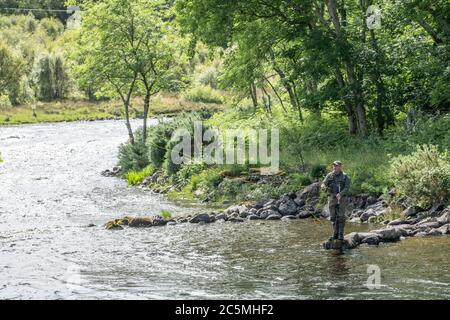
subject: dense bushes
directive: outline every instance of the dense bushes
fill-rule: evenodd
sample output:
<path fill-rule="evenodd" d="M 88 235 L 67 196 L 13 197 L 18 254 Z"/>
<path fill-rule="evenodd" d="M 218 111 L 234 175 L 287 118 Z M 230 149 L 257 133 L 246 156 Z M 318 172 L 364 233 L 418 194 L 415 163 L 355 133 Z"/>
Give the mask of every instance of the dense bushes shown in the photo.
<path fill-rule="evenodd" d="M 419 206 L 426 207 L 437 201 L 448 201 L 450 194 L 450 158 L 448 152 L 444 153 L 439 152 L 436 146 L 429 145 L 417 146 L 416 151 L 409 155 L 395 157 L 392 161 L 390 172 L 390 177 L 399 194 L 411 198 L 414 203 Z"/>
<path fill-rule="evenodd" d="M 307 116 L 303 123 L 284 116 L 275 109 L 271 119 L 264 113 L 250 113 L 240 110 L 231 110 L 215 114 L 205 121 L 200 113 L 192 115 L 182 115 L 167 122 L 162 121 L 157 125 L 150 128 L 147 143 L 149 162 L 158 170 L 162 170 L 169 179 L 167 181 L 176 186 L 184 194 L 194 194 L 201 199 L 207 199 L 213 201 L 238 200 L 256 200 L 262 197 L 273 197 L 291 191 L 295 191 L 315 181 L 321 181 L 331 168 L 331 163 L 338 159 L 344 163 L 344 170 L 351 178 L 351 193 L 383 194 L 394 184 L 403 195 L 410 197 L 418 203 L 425 204 L 448 197 L 449 182 L 448 173 L 448 158 L 437 149 L 446 150 L 449 146 L 448 138 L 450 125 L 448 116 L 429 118 L 422 116 L 417 118 L 414 132 L 409 132 L 401 126 L 388 130 L 384 136 L 374 134 L 367 137 L 350 136 L 345 129 L 345 123 L 340 121 L 338 116 L 324 114 L 321 121 L 317 120 L 317 115 Z M 249 165 L 209 165 L 195 161 L 175 165 L 170 160 L 170 154 L 173 147 L 178 141 L 170 141 L 174 129 L 183 128 L 192 133 L 194 120 L 203 120 L 204 129 L 210 126 L 216 127 L 220 130 L 234 128 L 245 130 L 252 128 L 270 128 L 270 122 L 275 123 L 280 129 L 280 169 L 285 172 L 285 177 L 280 180 L 270 180 L 266 183 L 256 183 L 246 179 L 252 169 Z M 408 156 L 414 150 L 413 143 L 435 141 L 440 148 L 421 149 Z"/>
<path fill-rule="evenodd" d="M 210 103 L 214 103 L 219 104 L 223 103 L 223 100 L 222 96 L 219 91 L 218 91 L 214 89 L 209 86 L 201 85 L 200 85 L 187 90 L 187 91 L 184 95 L 184 99 L 188 101 L 197 102 Z"/>
<path fill-rule="evenodd" d="M 54 18 L 44 18 L 40 20 L 35 19 L 33 15 L 14 15 L 12 16 L 0 16 L 0 95 L 6 95 L 10 102 L 14 105 L 32 102 L 36 98 L 45 100 L 65 98 L 69 92 L 69 82 L 68 69 L 65 57 L 61 54 L 63 47 L 60 40 L 64 30 L 64 25 L 58 20 Z"/>
<path fill-rule="evenodd" d="M 140 129 L 136 131 L 134 144 L 129 143 L 121 144 L 119 147 L 118 164 L 122 169 L 123 173 L 127 173 L 130 171 L 139 171 L 146 167 L 150 163 L 149 158 L 148 149 L 147 145 L 142 142 L 142 131 Z"/>

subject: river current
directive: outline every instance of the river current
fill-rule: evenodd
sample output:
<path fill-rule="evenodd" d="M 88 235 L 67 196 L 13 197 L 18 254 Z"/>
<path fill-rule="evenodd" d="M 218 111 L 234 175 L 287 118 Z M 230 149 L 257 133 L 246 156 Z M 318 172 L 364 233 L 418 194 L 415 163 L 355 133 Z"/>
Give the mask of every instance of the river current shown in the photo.
<path fill-rule="evenodd" d="M 0 127 L 0 151 L 4 160 L 0 165 L 0 299 L 248 299 L 252 298 L 291 299 L 450 299 L 450 237 L 411 238 L 395 243 L 383 244 L 378 247 L 361 247 L 341 255 L 321 249 L 321 242 L 328 237 L 331 229 L 327 221 L 310 219 L 287 221 L 249 221 L 244 223 L 184 224 L 146 229 L 105 230 L 102 226 L 107 220 L 125 215 L 140 215 L 157 213 L 164 208 L 180 215 L 205 210 L 191 205 L 174 204 L 163 197 L 141 189 L 129 186 L 121 179 L 100 176 L 100 171 L 115 166 L 118 146 L 127 139 L 126 130 L 122 121 L 93 121 Z M 368 229 L 363 225 L 348 225 L 346 232 Z"/>

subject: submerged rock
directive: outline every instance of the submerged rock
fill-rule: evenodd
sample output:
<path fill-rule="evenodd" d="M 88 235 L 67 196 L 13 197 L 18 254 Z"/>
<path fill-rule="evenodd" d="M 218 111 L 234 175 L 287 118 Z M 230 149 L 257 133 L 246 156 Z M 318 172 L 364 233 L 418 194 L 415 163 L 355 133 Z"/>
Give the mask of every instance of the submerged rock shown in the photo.
<path fill-rule="evenodd" d="M 136 218 L 132 218 L 128 223 L 129 227 L 150 227 L 154 226 L 154 218 L 152 217 L 134 217 Z"/>
<path fill-rule="evenodd" d="M 121 171 L 121 167 L 120 166 L 116 166 L 111 170 L 107 169 L 101 172 L 101 176 L 102 175 L 106 177 L 113 177 L 119 175 Z"/>
<path fill-rule="evenodd" d="M 277 213 L 273 213 L 266 217 L 266 220 L 280 220 L 282 216 L 281 215 Z"/>
<path fill-rule="evenodd" d="M 312 212 L 304 210 L 300 211 L 296 216 L 300 219 L 303 219 L 311 217 L 313 215 Z"/>
<path fill-rule="evenodd" d="M 290 220 L 294 220 L 298 218 L 297 217 L 293 215 L 288 215 L 284 216 L 280 219 L 284 221 Z"/>
<path fill-rule="evenodd" d="M 215 219 L 206 213 L 201 213 L 196 215 L 188 221 L 191 223 L 198 223 L 202 222 L 207 223 L 213 222 Z"/>
<path fill-rule="evenodd" d="M 114 221 L 110 221 L 105 224 L 105 228 L 108 230 L 121 230 L 124 228 L 116 222 Z"/>

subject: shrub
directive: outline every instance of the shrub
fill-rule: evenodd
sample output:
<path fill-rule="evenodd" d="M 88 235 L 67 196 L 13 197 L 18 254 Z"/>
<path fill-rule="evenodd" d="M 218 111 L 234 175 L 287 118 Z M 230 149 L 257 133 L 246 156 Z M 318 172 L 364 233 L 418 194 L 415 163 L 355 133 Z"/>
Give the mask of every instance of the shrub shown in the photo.
<path fill-rule="evenodd" d="M 170 219 L 172 217 L 172 213 L 168 210 L 162 210 L 159 215 L 165 219 Z"/>
<path fill-rule="evenodd" d="M 12 107 L 12 105 L 8 96 L 9 95 L 0 94 L 0 109 L 4 108 L 8 108 Z"/>
<path fill-rule="evenodd" d="M 392 221 L 394 220 L 401 219 L 405 219 L 402 208 L 395 206 L 393 207 L 389 207 L 386 211 L 386 212 L 376 217 L 374 220 L 375 223 L 380 223 L 386 220 Z"/>
<path fill-rule="evenodd" d="M 223 100 L 222 96 L 219 91 L 213 89 L 209 86 L 200 85 L 190 89 L 184 94 L 184 99 L 188 101 L 196 102 L 211 103 L 222 104 Z"/>
<path fill-rule="evenodd" d="M 390 177 L 399 195 L 410 197 L 414 204 L 424 208 L 435 202 L 447 201 L 450 194 L 450 164 L 448 152 L 444 153 L 439 152 L 436 146 L 430 145 L 417 146 L 416 150 L 409 155 L 399 156 L 393 159 L 391 163 L 390 173 Z"/>
<path fill-rule="evenodd" d="M 315 164 L 317 165 L 313 165 L 311 169 L 310 174 L 313 179 L 317 181 L 323 179 L 325 176 L 327 172 L 327 168 L 325 165 L 319 164 Z"/>
<path fill-rule="evenodd" d="M 311 184 L 312 182 L 311 178 L 307 175 L 298 173 L 294 173 L 291 177 L 291 184 L 294 190 L 299 189 L 302 187 L 306 186 Z"/>
<path fill-rule="evenodd" d="M 135 144 L 128 143 L 119 145 L 119 157 L 118 165 L 121 166 L 123 172 L 135 171 L 139 171 L 143 169 L 148 165 L 149 165 L 148 150 L 147 146 L 142 142 L 142 131 L 137 129 L 135 136 Z"/>
<path fill-rule="evenodd" d="M 190 187 L 191 191 L 196 191 L 194 190 L 202 189 L 207 190 L 215 188 L 221 183 L 223 179 L 218 168 L 212 168 L 201 172 L 201 173 L 193 175 L 190 180 Z"/>
<path fill-rule="evenodd" d="M 205 86 L 209 86 L 212 88 L 216 89 L 217 87 L 218 80 L 217 79 L 217 70 L 214 66 L 210 66 L 202 70 L 202 71 L 197 77 L 197 82 Z"/>
<path fill-rule="evenodd" d="M 139 171 L 137 171 L 133 170 L 126 173 L 126 179 L 129 185 L 136 185 L 140 183 L 147 177 L 153 174 L 155 170 L 153 166 L 150 165 Z"/>

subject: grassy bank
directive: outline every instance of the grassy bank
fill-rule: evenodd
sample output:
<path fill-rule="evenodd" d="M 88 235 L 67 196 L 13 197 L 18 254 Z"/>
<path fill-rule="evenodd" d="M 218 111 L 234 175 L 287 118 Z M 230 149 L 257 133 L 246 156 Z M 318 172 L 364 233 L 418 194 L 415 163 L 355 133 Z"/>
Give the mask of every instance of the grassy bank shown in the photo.
<path fill-rule="evenodd" d="M 200 114 L 178 116 L 172 123 L 161 123 L 150 130 L 146 144 L 138 144 L 133 147 L 121 147 L 120 162 L 125 172 L 133 170 L 131 174 L 125 175 L 131 184 L 137 184 L 148 176 L 145 172 L 158 173 L 157 178 L 149 183 L 149 187 L 165 192 L 172 198 L 194 199 L 216 203 L 255 201 L 265 197 L 276 197 L 288 192 L 294 191 L 315 181 L 320 181 L 330 169 L 330 163 L 338 158 L 344 163 L 344 169 L 352 179 L 351 193 L 367 193 L 377 195 L 387 192 L 391 187 L 395 186 L 405 190 L 405 195 L 414 199 L 414 193 L 429 194 L 428 200 L 433 201 L 433 197 L 447 197 L 450 191 L 449 162 L 448 151 L 450 147 L 450 115 L 428 116 L 417 116 L 413 130 L 406 129 L 400 114 L 397 126 L 387 129 L 382 136 L 374 133 L 367 136 L 349 135 L 345 121 L 341 115 L 332 113 L 324 113 L 319 117 L 314 114 L 307 114 L 303 122 L 298 121 L 296 115 L 274 110 L 272 114 L 254 112 L 250 109 L 233 109 L 208 115 Z M 222 132 L 226 129 L 272 128 L 277 127 L 280 131 L 280 171 L 278 175 L 262 177 L 258 172 L 261 165 L 209 165 L 205 163 L 191 162 L 178 165 L 171 163 L 170 156 L 174 143 L 169 140 L 174 129 L 183 128 L 193 133 L 192 120 L 202 120 L 205 128 L 213 127 Z M 421 151 L 418 145 L 436 146 Z"/>
<path fill-rule="evenodd" d="M 11 107 L 0 107 L 0 125 L 7 125 L 46 122 L 57 122 L 66 121 L 89 120 L 120 119 L 124 118 L 123 106 L 119 100 L 113 100 L 93 102 L 82 100 L 63 100 L 61 101 L 43 102 L 35 105 L 34 111 L 31 105 L 23 105 Z M 150 112 L 150 116 L 163 115 L 173 115 L 182 112 L 188 112 L 201 110 L 205 108 L 212 110 L 220 110 L 224 107 L 220 100 L 213 103 L 207 103 L 200 100 L 194 101 L 190 101 L 188 97 L 165 94 L 162 94 L 154 97 L 151 101 Z M 132 100 L 130 115 L 134 118 L 141 118 L 143 115 L 143 99 L 139 97 Z"/>

